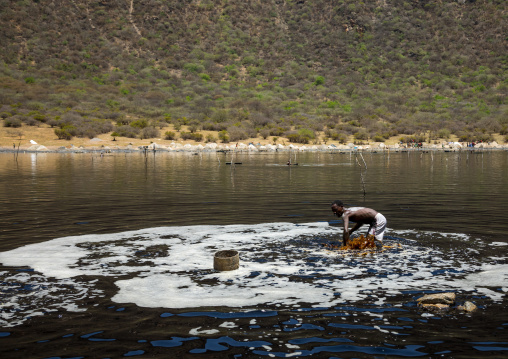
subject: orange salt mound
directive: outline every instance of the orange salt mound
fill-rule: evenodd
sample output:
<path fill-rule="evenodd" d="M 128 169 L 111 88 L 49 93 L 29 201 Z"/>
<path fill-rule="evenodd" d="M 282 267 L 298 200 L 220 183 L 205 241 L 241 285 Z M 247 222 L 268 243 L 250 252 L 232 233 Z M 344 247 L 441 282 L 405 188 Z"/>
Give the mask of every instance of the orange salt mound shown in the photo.
<path fill-rule="evenodd" d="M 324 245 L 330 249 L 349 250 L 361 250 L 365 249 L 376 248 L 375 241 L 375 237 L 371 235 L 364 236 L 363 234 L 358 237 L 349 240 L 345 246 L 332 245 L 330 244 Z"/>

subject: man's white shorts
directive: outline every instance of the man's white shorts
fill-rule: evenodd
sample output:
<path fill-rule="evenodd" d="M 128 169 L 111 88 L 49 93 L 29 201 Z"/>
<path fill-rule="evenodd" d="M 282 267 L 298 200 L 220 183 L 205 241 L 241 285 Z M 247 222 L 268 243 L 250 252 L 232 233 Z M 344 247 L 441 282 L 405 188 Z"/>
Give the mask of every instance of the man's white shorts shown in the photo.
<path fill-rule="evenodd" d="M 385 217 L 380 213 L 378 213 L 375 217 L 375 221 L 371 224 L 370 228 L 369 226 L 368 234 L 374 235 L 376 240 L 381 242 L 383 241 L 384 233 L 386 229 L 387 222 Z"/>

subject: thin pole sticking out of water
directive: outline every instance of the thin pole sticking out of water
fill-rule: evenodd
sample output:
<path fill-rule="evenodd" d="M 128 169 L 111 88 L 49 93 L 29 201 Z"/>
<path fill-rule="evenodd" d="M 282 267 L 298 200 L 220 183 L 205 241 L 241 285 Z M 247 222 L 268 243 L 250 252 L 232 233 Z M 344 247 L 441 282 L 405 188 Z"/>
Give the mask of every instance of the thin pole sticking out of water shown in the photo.
<path fill-rule="evenodd" d="M 367 166 L 363 156 L 361 152 L 359 152 L 360 157 L 361 157 L 365 167 L 365 170 L 367 170 Z"/>
<path fill-rule="evenodd" d="M 19 140 L 17 148 L 15 155 L 16 164 L 18 161 L 19 152 L 20 148 L 20 143 L 21 143 Z M 14 147 L 16 147 L 15 144 Z"/>
<path fill-rule="evenodd" d="M 232 151 L 231 165 L 231 169 L 234 170 L 235 168 L 235 157 L 236 149 L 238 146 L 238 142 L 235 147 Z"/>
<path fill-rule="evenodd" d="M 147 169 L 148 161 L 148 146 L 143 146 L 144 155 L 145 165 L 145 176 L 147 179 L 147 171 L 148 167 Z"/>
<path fill-rule="evenodd" d="M 234 176 L 235 172 L 235 154 L 238 143 L 237 143 L 236 147 L 232 149 L 231 164 L 231 168 L 230 175 L 232 187 L 234 188 L 235 186 Z"/>
<path fill-rule="evenodd" d="M 148 154 L 148 146 L 143 146 L 144 157 L 145 159 L 145 164 L 147 163 L 148 157 L 147 158 Z"/>
<path fill-rule="evenodd" d="M 360 167 L 360 175 L 363 188 L 363 193 L 365 198 L 366 193 L 365 180 L 364 182 L 363 172 L 363 168 L 359 161 L 358 160 L 358 154 L 359 154 L 362 160 L 365 167 L 365 171 L 367 171 L 367 166 L 362 154 L 360 153 L 362 152 L 356 152 L 355 155 L 355 159 L 357 163 Z"/>
<path fill-rule="evenodd" d="M 156 151 L 156 146 L 154 143 L 154 146 L 152 150 L 153 152 L 153 166 L 155 172 L 156 166 L 156 155 L 157 149 Z"/>

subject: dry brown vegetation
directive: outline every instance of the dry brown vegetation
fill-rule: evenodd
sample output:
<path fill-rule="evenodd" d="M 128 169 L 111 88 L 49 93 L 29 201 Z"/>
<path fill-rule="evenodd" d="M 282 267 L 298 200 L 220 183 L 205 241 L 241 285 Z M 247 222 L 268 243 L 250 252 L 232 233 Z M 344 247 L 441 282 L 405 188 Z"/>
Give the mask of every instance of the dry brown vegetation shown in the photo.
<path fill-rule="evenodd" d="M 151 0 L 132 3 L 116 0 L 95 2 L 54 0 L 50 2 L 0 0 L 0 19 L 5 26 L 0 27 L 0 115 L 4 126 L 11 129 L 33 127 L 43 132 L 51 125 L 55 135 L 83 143 L 94 137 L 106 138 L 117 131 L 117 140 L 128 143 L 166 137 L 169 130 L 175 140 L 272 142 L 274 137 L 287 142 L 304 143 L 388 141 L 403 136 L 417 140 L 436 141 L 452 139 L 505 141 L 508 134 L 507 77 L 508 56 L 506 52 L 507 3 L 501 0 L 356 2 L 352 0 L 328 1 L 247 1 L 228 3 L 216 0 L 199 1 Z"/>
<path fill-rule="evenodd" d="M 146 146 L 153 142 L 162 145 L 169 145 L 173 142 L 184 144 L 197 144 L 197 142 L 192 140 L 183 140 L 180 138 L 173 140 L 168 140 L 163 137 L 147 139 L 116 137 L 111 136 L 111 133 L 103 134 L 96 136 L 102 141 L 92 141 L 88 138 L 81 138 L 75 137 L 70 140 L 66 140 L 58 139 L 54 132 L 54 129 L 47 125 L 41 125 L 40 127 L 26 126 L 14 129 L 10 128 L 0 127 L 0 147 L 4 148 L 17 147 L 24 149 L 31 147 L 29 140 L 34 140 L 39 144 L 51 149 L 56 149 L 63 146 L 69 148 L 73 145 L 77 147 L 83 146 L 88 148 L 93 147 L 109 146 L 110 147 L 117 146 L 124 147 L 130 144 L 134 146 Z M 252 143 L 264 145 L 274 143 L 272 138 L 265 139 L 259 137 L 255 138 L 249 138 L 238 143 Z M 396 136 L 387 140 L 385 144 L 393 144 L 399 141 L 397 136 Z M 205 136 L 210 135 L 217 137 L 217 133 L 213 131 L 201 131 Z M 162 128 L 161 132 L 170 131 L 175 131 L 172 125 Z M 275 143 L 285 144 L 289 144 L 288 139 L 280 138 Z M 339 144 L 335 141 L 328 141 L 329 144 Z M 319 141 L 324 141 L 320 137 Z M 203 140 L 202 145 L 206 144 Z"/>

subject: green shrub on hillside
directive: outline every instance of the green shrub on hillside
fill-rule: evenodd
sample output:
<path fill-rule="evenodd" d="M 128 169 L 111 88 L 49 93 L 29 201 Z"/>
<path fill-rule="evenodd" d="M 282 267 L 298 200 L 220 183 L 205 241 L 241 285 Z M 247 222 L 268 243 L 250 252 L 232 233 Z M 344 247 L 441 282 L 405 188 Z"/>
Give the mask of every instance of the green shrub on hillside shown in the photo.
<path fill-rule="evenodd" d="M 442 129 L 440 129 L 437 133 L 438 138 L 449 139 L 451 134 L 449 130 L 445 128 Z"/>
<path fill-rule="evenodd" d="M 192 73 L 196 73 L 197 74 L 203 72 L 204 68 L 202 65 L 194 63 L 185 63 L 183 67 L 184 69 Z"/>
<path fill-rule="evenodd" d="M 118 137 L 137 138 L 138 134 L 142 131 L 139 128 L 126 125 L 123 125 L 116 128 L 115 131 Z"/>
<path fill-rule="evenodd" d="M 55 136 L 56 134 L 59 139 L 71 140 L 75 135 L 76 128 L 74 126 L 70 125 L 64 125 L 60 128 L 58 128 L 54 130 Z"/>
<path fill-rule="evenodd" d="M 364 141 L 368 140 L 369 136 L 367 132 L 366 131 L 362 129 L 362 130 L 355 132 L 353 136 L 354 136 L 355 139 L 360 141 Z"/>
<path fill-rule="evenodd" d="M 11 117 L 4 120 L 4 127 L 6 127 L 17 128 L 22 127 L 22 122 L 19 118 L 15 117 Z"/>
<path fill-rule="evenodd" d="M 229 136 L 226 130 L 223 130 L 218 133 L 219 140 L 224 143 L 228 143 L 229 141 Z"/>
<path fill-rule="evenodd" d="M 315 132 L 309 129 L 301 129 L 296 133 L 290 133 L 286 135 L 289 141 L 295 143 L 308 144 L 311 140 L 315 139 Z"/>
<path fill-rule="evenodd" d="M 158 129 L 152 126 L 149 126 L 142 129 L 139 136 L 140 139 L 147 139 L 160 137 L 160 133 Z"/>
<path fill-rule="evenodd" d="M 372 141 L 377 142 L 385 142 L 385 139 L 382 135 L 378 134 L 377 134 L 372 137 Z"/>
<path fill-rule="evenodd" d="M 149 126 L 148 121 L 145 119 L 138 119 L 140 120 L 133 121 L 129 124 L 131 127 L 136 128 L 143 129 Z"/>
<path fill-rule="evenodd" d="M 213 134 L 207 134 L 206 137 L 205 142 L 209 143 L 213 143 L 217 141 L 216 135 L 215 137 Z"/>
<path fill-rule="evenodd" d="M 315 80 L 313 84 L 316 86 L 323 85 L 325 82 L 325 78 L 322 76 L 317 76 L 315 79 Z"/>
<path fill-rule="evenodd" d="M 183 140 L 192 140 L 198 142 L 204 141 L 203 140 L 203 134 L 199 133 L 183 132 L 180 133 L 180 138 Z"/>
<path fill-rule="evenodd" d="M 175 133 L 176 132 L 170 131 L 166 131 L 165 134 L 164 139 L 167 140 L 175 140 L 177 137 Z"/>

